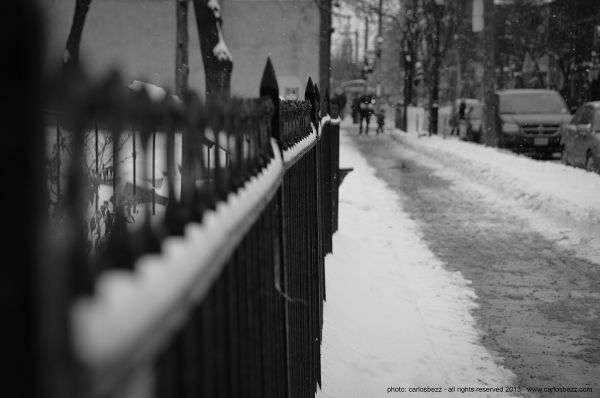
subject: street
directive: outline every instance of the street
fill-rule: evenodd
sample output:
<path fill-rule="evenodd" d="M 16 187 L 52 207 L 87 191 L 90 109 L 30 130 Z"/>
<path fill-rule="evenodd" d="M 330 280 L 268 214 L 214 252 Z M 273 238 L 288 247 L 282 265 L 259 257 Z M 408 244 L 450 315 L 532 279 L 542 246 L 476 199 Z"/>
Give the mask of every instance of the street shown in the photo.
<path fill-rule="evenodd" d="M 477 295 L 477 307 L 471 310 L 482 333 L 481 343 L 517 376 L 516 386 L 525 397 L 525 387 L 593 387 L 592 393 L 581 392 L 572 396 L 583 397 L 598 397 L 600 374 L 600 264 L 580 256 L 578 247 L 569 248 L 558 243 L 562 240 L 560 230 L 543 232 L 511 201 L 502 201 L 483 194 L 470 181 L 444 177 L 435 171 L 436 160 L 416 153 L 406 145 L 400 134 L 390 134 L 391 128 L 383 135 L 358 136 L 356 127 L 346 125 L 346 131 L 362 154 L 376 171 L 376 175 L 398 194 L 403 208 L 417 223 L 429 248 L 451 272 L 460 272 L 464 278 L 472 282 L 471 287 Z"/>

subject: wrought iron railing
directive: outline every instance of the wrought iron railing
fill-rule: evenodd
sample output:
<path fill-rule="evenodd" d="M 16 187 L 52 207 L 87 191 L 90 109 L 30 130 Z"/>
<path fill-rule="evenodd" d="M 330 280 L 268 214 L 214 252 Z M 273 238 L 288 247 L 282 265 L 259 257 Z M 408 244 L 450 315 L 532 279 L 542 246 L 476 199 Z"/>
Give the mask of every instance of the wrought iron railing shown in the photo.
<path fill-rule="evenodd" d="M 318 90 L 309 78 L 304 101 L 280 101 L 275 73 L 269 60 L 261 84 L 261 98 L 214 101 L 205 105 L 193 92 L 180 99 L 167 94 L 158 99 L 145 90 L 130 91 L 115 73 L 97 84 L 72 71 L 69 78 L 54 87 L 45 116 L 45 129 L 33 125 L 26 133 L 48 144 L 45 158 L 39 151 L 28 154 L 26 160 L 36 168 L 46 168 L 47 216 L 42 240 L 35 236 L 43 254 L 32 269 L 41 286 L 33 313 L 38 318 L 42 349 L 35 354 L 39 361 L 38 396 L 49 397 L 312 397 L 320 381 L 320 350 L 325 292 L 324 256 L 332 250 L 331 236 L 337 227 L 338 144 L 339 122 L 322 115 Z"/>

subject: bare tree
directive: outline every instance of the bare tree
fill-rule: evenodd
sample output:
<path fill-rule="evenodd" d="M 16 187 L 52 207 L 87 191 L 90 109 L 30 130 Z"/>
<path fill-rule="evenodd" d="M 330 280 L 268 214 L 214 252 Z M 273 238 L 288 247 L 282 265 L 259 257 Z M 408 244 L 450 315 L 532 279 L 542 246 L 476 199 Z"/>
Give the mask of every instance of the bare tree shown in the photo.
<path fill-rule="evenodd" d="M 418 56 L 418 50 L 423 36 L 423 32 L 420 28 L 420 15 L 414 6 L 406 7 L 401 19 L 401 60 L 404 71 L 404 89 L 403 110 L 400 128 L 407 129 L 407 107 L 413 103 L 413 86 L 415 66 Z"/>
<path fill-rule="evenodd" d="M 452 1 L 424 0 L 422 10 L 422 17 L 425 23 L 421 24 L 422 30 L 422 35 L 425 45 L 422 56 L 424 60 L 429 89 L 429 134 L 437 134 L 439 98 L 440 73 L 443 60 L 447 51 L 453 42 L 460 15 L 461 8 L 459 2 Z"/>
<path fill-rule="evenodd" d="M 514 0 L 512 3 L 498 8 L 497 13 L 499 17 L 495 20 L 497 29 L 496 38 L 496 57 L 498 63 L 513 63 L 517 71 L 522 71 L 525 58 L 529 55 L 533 64 L 534 74 L 540 86 L 546 86 L 546 81 L 538 64 L 538 59 L 547 52 L 549 45 L 549 30 L 550 10 L 548 5 L 540 0 Z"/>
<path fill-rule="evenodd" d="M 73 20 L 67 41 L 65 51 L 63 57 L 63 70 L 67 70 L 78 64 L 79 60 L 80 44 L 84 26 L 88 11 L 89 11 L 91 0 L 76 0 L 75 9 Z"/>
<path fill-rule="evenodd" d="M 98 131 L 98 145 L 96 145 L 96 132 L 93 130 L 86 130 L 84 138 L 84 155 L 83 159 L 84 175 L 88 185 L 86 196 L 90 198 L 90 202 L 93 204 L 92 200 L 98 200 L 98 191 L 102 176 L 103 169 L 112 168 L 113 162 L 113 153 L 117 152 L 123 155 L 123 149 L 129 140 L 132 133 L 122 135 L 119 143 L 114 148 L 112 134 L 106 131 Z M 50 204 L 54 206 L 60 205 L 58 186 L 66 177 L 58 164 L 60 158 L 64 157 L 73 158 L 73 153 L 72 136 L 70 132 L 62 130 L 62 137 L 60 143 L 55 143 L 53 147 L 50 155 L 46 160 L 46 168 L 50 198 Z M 126 156 L 121 155 L 117 164 L 122 164 L 132 159 L 132 155 Z"/>
<path fill-rule="evenodd" d="M 206 93 L 207 99 L 224 96 L 227 97 L 230 95 L 230 84 L 233 65 L 233 60 L 230 52 L 224 40 L 221 28 L 222 24 L 221 10 L 218 0 L 193 0 L 195 14 L 200 41 L 200 47 L 205 71 Z"/>

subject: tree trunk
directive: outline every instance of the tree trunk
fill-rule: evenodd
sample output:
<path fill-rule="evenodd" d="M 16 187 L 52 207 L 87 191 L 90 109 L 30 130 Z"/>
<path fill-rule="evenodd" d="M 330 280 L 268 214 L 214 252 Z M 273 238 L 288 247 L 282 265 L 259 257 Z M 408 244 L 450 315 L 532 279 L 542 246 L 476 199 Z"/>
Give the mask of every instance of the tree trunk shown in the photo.
<path fill-rule="evenodd" d="M 230 85 L 233 63 L 231 55 L 225 43 L 221 29 L 222 22 L 220 8 L 216 0 L 193 0 L 198 32 L 200 40 L 200 45 L 205 72 L 206 92 L 206 96 L 207 100 L 222 97 L 230 97 Z"/>
<path fill-rule="evenodd" d="M 74 66 L 78 65 L 81 39 L 86 18 L 92 0 L 76 0 L 76 5 L 70 32 L 67 40 L 65 52 L 63 56 L 63 71 L 67 71 Z"/>
<path fill-rule="evenodd" d="M 441 20 L 441 7 L 436 5 L 435 8 L 435 25 L 433 53 L 434 57 L 433 70 L 433 77 L 430 94 L 429 109 L 430 113 L 429 122 L 429 133 L 430 135 L 438 133 L 438 120 L 439 98 L 440 62 L 441 64 L 440 42 Z"/>
<path fill-rule="evenodd" d="M 408 54 L 404 54 L 404 99 L 402 120 L 402 124 L 401 128 L 405 131 L 407 130 L 407 113 L 408 107 L 412 101 L 413 67 L 413 56 L 410 51 Z M 410 59 L 406 58 L 410 56 Z"/>
<path fill-rule="evenodd" d="M 327 100 L 326 96 L 329 90 L 331 56 L 330 46 L 331 48 L 332 19 L 331 15 L 332 9 L 331 0 L 321 0 L 320 17 L 319 46 L 319 91 L 324 94 L 321 99 L 322 103 L 320 108 L 324 110 L 327 109 L 325 105 Z"/>
<path fill-rule="evenodd" d="M 176 0 L 176 19 L 177 23 L 176 44 L 176 58 L 175 81 L 175 94 L 181 97 L 188 89 L 188 77 L 189 73 L 188 54 L 188 0 Z"/>
<path fill-rule="evenodd" d="M 494 53 L 495 49 L 494 36 L 494 0 L 485 0 L 484 5 L 484 22 L 485 26 L 484 33 L 484 73 L 483 77 L 484 83 L 484 108 L 485 110 L 483 120 L 484 144 L 488 146 L 498 146 L 499 144 L 496 128 L 496 114 L 495 91 L 496 87 L 495 64 L 495 58 Z"/>

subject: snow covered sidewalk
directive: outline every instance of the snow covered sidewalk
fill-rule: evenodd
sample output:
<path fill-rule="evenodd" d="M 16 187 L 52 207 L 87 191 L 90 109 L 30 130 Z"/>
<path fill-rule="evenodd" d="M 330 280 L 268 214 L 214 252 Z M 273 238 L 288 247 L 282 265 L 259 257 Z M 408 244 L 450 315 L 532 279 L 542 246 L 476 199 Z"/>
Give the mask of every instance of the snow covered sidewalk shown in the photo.
<path fill-rule="evenodd" d="M 500 388 L 513 384 L 514 374 L 498 365 L 479 341 L 479 332 L 469 311 L 474 308 L 475 295 L 460 273 L 448 272 L 422 241 L 417 225 L 403 212 L 400 198 L 386 187 L 385 183 L 374 176 L 374 171 L 353 146 L 349 138 L 341 134 L 341 166 L 354 168 L 341 185 L 339 230 L 334 236 L 333 254 L 326 258 L 327 300 L 325 304 L 322 356 L 322 390 L 316 394 L 320 398 L 347 397 L 363 398 L 388 396 L 419 397 L 439 396 L 438 388 L 446 396 L 465 396 L 459 388 Z M 480 397 L 508 397 L 507 392 L 497 393 L 477 392 L 469 395 Z"/>

